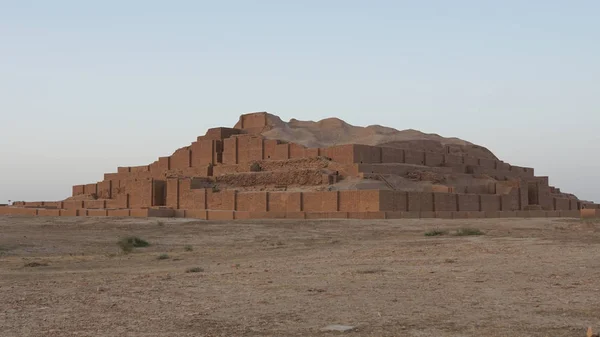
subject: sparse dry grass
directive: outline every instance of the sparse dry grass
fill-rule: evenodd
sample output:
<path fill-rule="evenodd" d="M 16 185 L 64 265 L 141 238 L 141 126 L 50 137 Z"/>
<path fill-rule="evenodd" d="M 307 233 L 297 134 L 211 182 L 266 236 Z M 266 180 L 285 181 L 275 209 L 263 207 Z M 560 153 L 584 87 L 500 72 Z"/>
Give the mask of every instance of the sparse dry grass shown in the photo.
<path fill-rule="evenodd" d="M 387 270 L 380 268 L 371 268 L 373 269 L 369 269 L 359 270 L 355 272 L 358 274 L 378 274 L 386 272 Z"/>
<path fill-rule="evenodd" d="M 457 236 L 477 236 L 484 235 L 484 231 L 483 233 L 481 230 L 474 228 L 460 228 L 452 235 Z"/>

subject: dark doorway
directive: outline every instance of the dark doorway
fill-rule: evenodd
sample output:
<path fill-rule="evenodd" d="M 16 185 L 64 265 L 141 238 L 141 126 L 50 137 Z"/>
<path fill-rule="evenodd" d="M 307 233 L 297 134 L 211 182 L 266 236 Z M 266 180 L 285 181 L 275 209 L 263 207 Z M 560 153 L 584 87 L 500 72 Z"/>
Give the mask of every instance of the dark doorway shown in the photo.
<path fill-rule="evenodd" d="M 530 182 L 528 185 L 528 204 L 531 205 L 539 205 L 538 185 L 538 183 L 536 182 Z"/>
<path fill-rule="evenodd" d="M 160 180 L 153 180 L 152 189 L 152 195 L 153 205 L 151 206 L 166 206 L 166 181 Z"/>

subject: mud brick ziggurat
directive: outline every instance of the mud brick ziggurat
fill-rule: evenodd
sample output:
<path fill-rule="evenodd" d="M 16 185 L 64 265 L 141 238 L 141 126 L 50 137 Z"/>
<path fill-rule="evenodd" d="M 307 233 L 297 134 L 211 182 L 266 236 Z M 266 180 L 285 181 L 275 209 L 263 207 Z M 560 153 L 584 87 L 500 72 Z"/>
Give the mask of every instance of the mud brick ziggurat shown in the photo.
<path fill-rule="evenodd" d="M 0 207 L 0 215 L 181 217 L 214 220 L 255 219 L 316 219 L 339 218 L 371 219 L 428 218 L 558 217 L 579 217 L 582 211 L 600 213 L 599 205 L 581 200 L 550 185 L 548 177 L 535 176 L 534 169 L 511 165 L 498 159 L 486 149 L 458 139 L 423 134 L 413 130 L 399 131 L 379 126 L 355 127 L 337 119 L 309 122 L 293 120 L 287 123 L 272 114 L 262 112 L 242 115 L 234 128 L 212 128 L 190 145 L 176 150 L 171 156 L 163 157 L 148 165 L 132 167 L 119 167 L 115 173 L 105 173 L 103 181 L 73 186 L 72 196 L 62 201 L 44 202 L 16 202 L 11 206 Z"/>

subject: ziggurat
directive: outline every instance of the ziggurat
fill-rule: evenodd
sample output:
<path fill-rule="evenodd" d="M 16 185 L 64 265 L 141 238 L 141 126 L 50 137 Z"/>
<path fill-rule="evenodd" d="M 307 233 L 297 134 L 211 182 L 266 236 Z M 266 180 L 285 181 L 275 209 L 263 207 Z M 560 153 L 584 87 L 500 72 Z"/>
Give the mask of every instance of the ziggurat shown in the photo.
<path fill-rule="evenodd" d="M 95 216 L 180 217 L 213 220 L 257 219 L 318 219 L 341 218 L 370 219 L 423 218 L 562 217 L 579 217 L 582 209 L 596 214 L 599 205 L 578 198 L 550 185 L 548 177 L 535 176 L 533 168 L 514 166 L 498 159 L 486 149 L 463 141 L 375 126 L 358 129 L 334 118 L 316 123 L 295 121 L 284 123 L 276 116 L 263 112 L 242 115 L 234 128 L 212 128 L 192 143 L 148 165 L 132 167 L 120 167 L 113 173 L 105 173 L 102 181 L 73 186 L 72 196 L 62 201 L 16 202 L 11 206 L 0 207 L 0 215 L 65 216 Z M 342 144 L 331 144 L 336 132 Z M 347 139 L 363 135 L 355 144 Z"/>

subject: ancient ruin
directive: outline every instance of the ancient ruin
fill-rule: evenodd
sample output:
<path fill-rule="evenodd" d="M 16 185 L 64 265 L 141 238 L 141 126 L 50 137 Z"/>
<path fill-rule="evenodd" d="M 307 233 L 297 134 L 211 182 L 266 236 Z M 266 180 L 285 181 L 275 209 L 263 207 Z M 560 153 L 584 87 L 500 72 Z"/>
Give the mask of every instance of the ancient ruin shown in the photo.
<path fill-rule="evenodd" d="M 599 205 L 581 200 L 550 185 L 548 177 L 535 176 L 533 168 L 515 166 L 501 161 L 485 148 L 457 139 L 424 134 L 413 130 L 400 131 L 380 126 L 354 127 L 338 119 L 329 119 L 318 122 L 291 121 L 286 123 L 276 116 L 262 112 L 242 115 L 234 128 L 212 128 L 188 146 L 178 149 L 169 157 L 162 157 L 147 166 L 119 167 L 115 173 L 105 173 L 102 181 L 73 186 L 72 196 L 65 200 L 52 202 L 16 202 L 11 206 L 0 206 L 0 215 L 181 217 L 219 220 L 281 218 L 297 219 L 340 218 L 374 219 L 419 218 L 566 217 L 579 217 L 582 209 L 598 209 Z"/>

